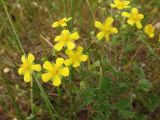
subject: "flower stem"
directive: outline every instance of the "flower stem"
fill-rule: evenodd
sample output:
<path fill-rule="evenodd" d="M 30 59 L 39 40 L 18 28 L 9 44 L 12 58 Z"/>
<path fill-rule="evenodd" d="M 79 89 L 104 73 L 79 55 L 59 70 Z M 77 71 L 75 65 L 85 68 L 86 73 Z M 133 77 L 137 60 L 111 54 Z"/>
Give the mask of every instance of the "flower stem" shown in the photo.
<path fill-rule="evenodd" d="M 92 15 L 92 16 L 95 21 L 95 16 L 92 8 L 90 4 L 89 0 L 86 0 L 86 2 Z"/>
<path fill-rule="evenodd" d="M 22 51 L 24 55 L 26 55 L 21 43 L 17 33 L 15 29 L 9 14 L 6 6 L 4 1 L 2 1 L 3 5 L 4 8 L 9 21 L 13 30 L 15 35 L 20 48 Z"/>
<path fill-rule="evenodd" d="M 34 117 L 34 108 L 33 103 L 34 105 L 33 98 L 33 80 L 31 80 L 30 85 L 30 94 L 31 104 L 31 108 L 32 114 Z"/>
<path fill-rule="evenodd" d="M 63 0 L 64 12 L 64 16 L 67 17 L 67 11 L 66 6 L 66 2 L 67 1 Z"/>

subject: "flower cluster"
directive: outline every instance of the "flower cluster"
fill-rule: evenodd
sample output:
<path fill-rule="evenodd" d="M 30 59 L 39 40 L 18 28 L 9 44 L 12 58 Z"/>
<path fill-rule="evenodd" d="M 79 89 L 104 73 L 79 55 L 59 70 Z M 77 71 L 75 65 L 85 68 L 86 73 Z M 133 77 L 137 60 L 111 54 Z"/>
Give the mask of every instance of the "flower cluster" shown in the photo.
<path fill-rule="evenodd" d="M 81 63 L 86 61 L 88 57 L 86 54 L 83 54 L 83 47 L 81 46 L 76 46 L 76 42 L 80 37 L 78 32 L 76 31 L 71 31 L 67 29 L 67 23 L 73 18 L 69 17 L 71 18 L 64 18 L 53 23 L 52 26 L 54 28 L 61 27 L 63 28 L 60 34 L 56 36 L 54 40 L 55 44 L 53 49 L 59 52 L 61 52 L 60 51 L 65 53 L 67 57 L 65 58 L 60 58 L 60 57 L 55 60 L 55 62 L 45 61 L 43 65 L 43 68 L 45 72 L 41 75 L 42 79 L 43 82 L 47 82 L 51 80 L 53 85 L 58 87 L 61 83 L 61 78 L 69 76 L 69 67 L 79 67 Z M 114 1 L 110 6 L 117 9 L 122 10 L 121 15 L 126 18 L 127 18 L 127 23 L 132 26 L 136 26 L 139 30 L 143 28 L 142 21 L 144 19 L 144 15 L 140 13 L 138 9 L 136 8 L 132 8 L 132 6 L 130 6 L 130 1 L 128 0 L 114 0 Z M 34 71 L 41 71 L 41 65 L 37 64 L 34 64 L 35 57 L 31 54 L 27 56 L 23 55 L 21 59 L 22 59 L 22 64 L 18 71 L 19 75 L 24 75 L 24 81 L 29 83 L 32 79 L 32 75 Z M 96 21 L 95 22 L 95 27 L 99 29 L 99 31 L 97 34 L 97 39 L 99 40 L 103 40 L 101 39 L 105 38 L 107 42 L 108 42 L 113 34 L 118 34 L 118 30 L 114 25 L 114 18 L 112 17 L 107 17 L 105 21 L 104 22 Z M 155 35 L 155 29 L 152 24 L 149 24 L 144 27 L 144 32 L 149 38 L 153 38 Z M 129 11 L 122 11 L 124 10 L 128 9 L 127 10 Z"/>
<path fill-rule="evenodd" d="M 143 26 L 142 23 L 141 23 L 144 18 L 144 15 L 139 13 L 139 10 L 137 8 L 133 8 L 129 5 L 130 3 L 130 1 L 128 0 L 114 0 L 114 1 L 111 5 L 110 4 L 111 8 L 116 8 L 122 10 L 127 8 L 129 9 L 131 8 L 130 12 L 128 12 L 124 11 L 120 14 L 124 17 L 128 19 L 127 22 L 128 24 L 132 26 L 137 25 L 135 26 L 139 29 L 142 29 Z M 105 36 L 107 42 L 108 41 L 109 41 L 111 33 L 112 34 L 117 34 L 118 32 L 117 28 L 112 25 L 114 21 L 114 18 L 112 17 L 107 17 L 104 23 L 102 23 L 99 21 L 95 21 L 95 27 L 99 29 L 99 33 L 97 33 L 97 38 L 98 40 L 102 40 Z M 151 38 L 155 37 L 154 36 L 154 33 L 155 29 L 152 24 L 147 24 L 149 25 L 146 25 L 144 29 L 144 33 L 150 37 Z"/>
<path fill-rule="evenodd" d="M 67 22 L 68 22 L 73 18 L 64 18 L 62 19 L 57 21 L 52 24 L 53 29 L 54 28 L 59 27 L 63 27 L 64 30 L 62 30 L 60 35 L 56 36 L 54 40 L 57 43 L 54 45 L 54 49 L 57 51 L 61 51 L 64 47 L 66 49 L 65 52 L 67 57 L 66 59 L 58 57 L 56 60 L 56 62 L 45 61 L 43 65 L 43 68 L 45 72 L 41 76 L 43 82 L 47 82 L 50 80 L 51 80 L 53 85 L 56 86 L 60 86 L 62 77 L 66 77 L 69 76 L 69 66 L 74 67 L 79 67 L 81 62 L 85 62 L 87 60 L 88 56 L 85 54 L 83 54 L 83 47 L 81 46 L 77 46 L 77 48 L 76 47 L 76 46 L 75 41 L 79 39 L 80 37 L 78 33 L 79 32 L 71 32 L 67 29 L 64 28 L 67 26 Z M 21 59 L 22 59 L 22 64 L 18 71 L 18 72 L 20 75 L 24 75 L 24 81 L 26 82 L 30 82 L 32 79 L 32 75 L 34 71 L 36 71 L 40 72 L 41 70 L 41 65 L 33 63 L 35 59 L 35 57 L 31 54 L 29 54 L 28 57 L 23 55 Z M 76 50 L 74 50 L 75 48 L 76 48 Z"/>

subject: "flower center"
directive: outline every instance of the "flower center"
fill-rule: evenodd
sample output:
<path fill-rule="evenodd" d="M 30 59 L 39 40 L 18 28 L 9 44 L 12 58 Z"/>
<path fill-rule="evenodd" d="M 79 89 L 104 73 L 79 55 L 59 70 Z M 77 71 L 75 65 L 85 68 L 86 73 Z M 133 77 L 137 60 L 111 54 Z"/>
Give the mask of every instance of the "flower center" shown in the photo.
<path fill-rule="evenodd" d="M 64 35 L 63 38 L 63 40 L 66 44 L 69 40 L 69 35 Z"/>
<path fill-rule="evenodd" d="M 81 55 L 79 53 L 75 53 L 72 57 L 72 61 L 74 62 L 79 61 L 79 59 Z"/>
<path fill-rule="evenodd" d="M 54 76 L 58 74 L 59 72 L 58 68 L 55 68 L 51 71 L 52 75 L 53 76 Z"/>
<path fill-rule="evenodd" d="M 106 26 L 108 27 L 104 27 L 103 30 L 106 34 L 111 34 L 110 28 L 111 30 L 110 26 Z"/>
<path fill-rule="evenodd" d="M 136 22 L 139 22 L 140 20 L 139 16 L 136 14 L 137 15 L 132 15 L 132 19 Z"/>
<path fill-rule="evenodd" d="M 26 63 L 22 65 L 22 69 L 23 68 L 25 72 L 30 71 L 31 71 L 31 67 L 32 65 L 30 63 Z"/>
<path fill-rule="evenodd" d="M 154 30 L 153 31 L 152 27 L 148 27 L 148 30 L 147 28 L 148 33 L 152 33 Z"/>

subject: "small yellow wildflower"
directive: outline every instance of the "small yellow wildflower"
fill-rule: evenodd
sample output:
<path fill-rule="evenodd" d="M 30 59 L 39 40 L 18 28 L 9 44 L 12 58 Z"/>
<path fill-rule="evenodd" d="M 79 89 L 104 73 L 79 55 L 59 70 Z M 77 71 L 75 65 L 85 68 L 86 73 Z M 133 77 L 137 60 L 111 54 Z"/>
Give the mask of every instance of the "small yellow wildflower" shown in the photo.
<path fill-rule="evenodd" d="M 127 17 L 128 18 L 128 22 L 127 20 L 128 24 L 129 24 L 133 26 L 135 23 L 137 27 L 139 29 L 143 28 L 142 27 L 142 26 L 141 22 L 144 17 L 144 15 L 143 14 L 139 14 L 138 9 L 136 8 L 132 8 L 131 12 L 130 13 L 126 12 L 122 12 L 122 16 Z"/>
<path fill-rule="evenodd" d="M 21 76 L 23 73 L 24 77 L 24 81 L 26 82 L 30 82 L 32 80 L 32 76 L 30 75 L 34 72 L 32 71 L 41 71 L 41 66 L 39 64 L 35 64 L 33 63 L 35 59 L 35 58 L 32 54 L 28 54 L 28 57 L 25 57 L 24 55 L 21 57 L 22 63 L 21 67 L 18 69 L 18 72 Z"/>
<path fill-rule="evenodd" d="M 59 27 L 59 26 L 63 27 L 67 26 L 67 22 L 71 20 L 73 18 L 69 17 L 71 18 L 64 18 L 53 23 L 52 26 L 54 28 Z"/>
<path fill-rule="evenodd" d="M 56 63 L 52 63 L 48 61 L 45 61 L 43 65 L 43 68 L 47 70 L 47 72 L 43 74 L 42 73 L 42 78 L 43 82 L 47 82 L 50 80 L 54 81 L 51 83 L 55 86 L 60 86 L 61 82 L 61 78 L 62 76 L 67 77 L 69 74 L 69 68 L 67 67 L 63 67 L 64 61 L 64 59 L 62 58 L 57 58 L 56 61 Z"/>
<path fill-rule="evenodd" d="M 112 9 L 113 8 L 122 9 L 130 7 L 131 6 L 128 6 L 130 2 L 131 1 L 123 0 L 114 0 L 114 4 L 111 4 Z"/>
<path fill-rule="evenodd" d="M 154 34 L 155 28 L 151 25 L 153 24 L 149 24 L 145 26 L 145 33 L 151 38 L 155 37 L 154 36 Z"/>
<path fill-rule="evenodd" d="M 58 36 L 54 39 L 55 42 L 59 42 L 53 47 L 58 51 L 60 51 L 63 47 L 67 46 L 68 49 L 71 50 L 75 48 L 75 44 L 74 41 L 78 39 L 79 39 L 79 35 L 78 32 L 70 33 L 69 30 L 64 30 L 60 33 L 62 34 Z"/>
<path fill-rule="evenodd" d="M 113 27 L 112 24 L 114 20 L 112 17 L 107 17 L 105 22 L 103 25 L 101 22 L 97 21 L 95 23 L 95 27 L 99 29 L 100 31 L 97 35 L 98 40 L 102 40 L 103 37 L 106 37 L 106 41 L 109 41 L 111 33 L 112 34 L 118 33 L 118 32 L 117 28 Z"/>
<path fill-rule="evenodd" d="M 82 46 L 78 46 L 77 48 L 78 49 L 74 51 L 70 50 L 66 50 L 65 52 L 69 57 L 69 59 L 66 59 L 64 63 L 67 67 L 68 66 L 72 64 L 74 66 L 72 67 L 76 67 L 80 66 L 80 62 L 82 62 L 83 60 L 83 62 L 87 60 L 88 56 L 83 54 L 82 51 L 83 53 L 83 47 Z"/>

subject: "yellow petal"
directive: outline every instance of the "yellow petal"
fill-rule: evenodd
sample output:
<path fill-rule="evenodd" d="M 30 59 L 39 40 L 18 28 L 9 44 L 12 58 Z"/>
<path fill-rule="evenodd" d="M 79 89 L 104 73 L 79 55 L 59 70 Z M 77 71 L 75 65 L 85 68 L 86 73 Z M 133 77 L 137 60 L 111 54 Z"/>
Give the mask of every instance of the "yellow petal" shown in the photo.
<path fill-rule="evenodd" d="M 131 15 L 127 12 L 122 12 L 122 16 L 125 17 L 129 18 Z"/>
<path fill-rule="evenodd" d="M 132 8 L 131 12 L 132 10 L 132 14 L 138 14 L 138 9 L 136 8 Z"/>
<path fill-rule="evenodd" d="M 56 67 L 58 67 L 58 68 L 62 66 L 64 62 L 64 59 L 62 58 L 57 58 L 56 61 Z"/>
<path fill-rule="evenodd" d="M 154 30 L 155 30 L 153 26 L 151 25 L 153 24 L 149 24 L 145 26 L 145 33 L 151 38 L 155 37 L 154 36 Z"/>
<path fill-rule="evenodd" d="M 71 34 L 70 37 L 71 40 L 75 40 L 79 39 L 79 35 L 78 32 L 75 32 Z"/>
<path fill-rule="evenodd" d="M 144 15 L 142 14 L 138 14 L 139 19 L 143 19 L 144 17 Z"/>
<path fill-rule="evenodd" d="M 118 32 L 117 28 L 113 27 L 112 29 L 111 27 L 111 32 L 114 33 L 118 33 Z"/>
<path fill-rule="evenodd" d="M 32 77 L 29 72 L 28 72 L 24 74 L 24 81 L 26 82 L 30 82 L 32 79 Z"/>
<path fill-rule="evenodd" d="M 42 76 L 42 81 L 44 82 L 48 82 L 52 77 L 52 75 L 50 72 L 47 73 L 42 74 L 41 78 Z"/>
<path fill-rule="evenodd" d="M 80 60 L 82 61 L 86 61 L 88 57 L 87 55 L 81 55 Z"/>
<path fill-rule="evenodd" d="M 68 56 L 72 55 L 74 52 L 71 50 L 67 49 L 65 52 Z"/>
<path fill-rule="evenodd" d="M 69 68 L 67 67 L 65 67 L 60 70 L 60 75 L 67 77 L 69 74 Z"/>
<path fill-rule="evenodd" d="M 52 64 L 48 61 L 45 61 L 43 65 L 43 68 L 49 71 L 51 71 L 53 68 Z"/>
<path fill-rule="evenodd" d="M 67 20 L 67 18 L 66 17 L 61 20 L 66 22 Z"/>
<path fill-rule="evenodd" d="M 69 34 L 69 30 L 63 30 L 62 33 L 62 35 L 68 35 Z"/>
<path fill-rule="evenodd" d="M 61 80 L 59 76 L 55 76 L 53 81 L 53 85 L 56 86 L 60 86 L 61 82 Z"/>
<path fill-rule="evenodd" d="M 18 74 L 21 75 L 23 74 L 23 68 L 20 67 L 18 70 Z"/>
<path fill-rule="evenodd" d="M 62 40 L 62 37 L 60 36 L 58 36 L 53 40 L 57 42 L 58 41 Z"/>
<path fill-rule="evenodd" d="M 82 46 L 78 46 L 77 49 L 77 53 L 81 54 L 83 51 L 83 47 Z"/>
<path fill-rule="evenodd" d="M 154 37 L 154 33 L 152 33 L 148 35 L 150 36 L 148 37 L 153 38 Z"/>
<path fill-rule="evenodd" d="M 105 33 L 102 31 L 101 33 L 100 31 L 97 35 L 98 40 L 102 40 L 103 36 L 104 38 Z"/>
<path fill-rule="evenodd" d="M 114 0 L 115 5 L 119 4 L 120 0 Z"/>
<path fill-rule="evenodd" d="M 68 20 L 66 21 L 70 21 L 72 18 L 72 17 L 70 17 L 66 19 Z"/>
<path fill-rule="evenodd" d="M 61 23 L 62 28 L 63 27 L 67 26 L 67 24 L 65 23 Z"/>
<path fill-rule="evenodd" d="M 72 64 L 72 60 L 70 59 L 66 59 L 64 62 L 65 66 L 68 66 Z"/>
<path fill-rule="evenodd" d="M 55 50 L 60 51 L 63 47 L 64 46 L 64 42 L 58 42 L 54 47 Z"/>
<path fill-rule="evenodd" d="M 97 21 L 95 21 L 95 27 L 97 28 L 101 28 L 103 25 L 101 22 Z"/>
<path fill-rule="evenodd" d="M 126 22 L 129 24 L 133 26 L 134 25 L 134 21 L 131 19 L 130 19 Z"/>
<path fill-rule="evenodd" d="M 131 1 L 124 1 L 125 5 L 128 5 L 130 2 Z"/>
<path fill-rule="evenodd" d="M 53 28 L 55 28 L 59 26 L 59 23 L 58 22 L 54 22 L 52 25 Z"/>
<path fill-rule="evenodd" d="M 25 55 L 22 55 L 21 59 L 22 63 L 25 63 L 26 62 L 26 58 Z"/>
<path fill-rule="evenodd" d="M 70 50 L 74 49 L 75 47 L 75 43 L 71 42 L 68 42 L 67 44 L 67 48 Z"/>
<path fill-rule="evenodd" d="M 35 59 L 34 55 L 30 53 L 28 56 L 28 61 L 29 63 L 33 63 L 33 62 Z"/>
<path fill-rule="evenodd" d="M 136 25 L 138 29 L 141 29 L 142 28 L 142 24 L 139 22 L 137 22 Z"/>
<path fill-rule="evenodd" d="M 114 4 L 109 5 L 113 8 L 115 8 L 117 6 Z"/>
<path fill-rule="evenodd" d="M 80 66 L 80 62 L 77 61 L 73 63 L 73 67 L 77 67 Z"/>
<path fill-rule="evenodd" d="M 105 23 L 106 26 L 110 26 L 113 22 L 114 21 L 113 17 L 107 17 Z"/>
<path fill-rule="evenodd" d="M 106 34 L 105 38 L 106 36 L 106 41 L 107 43 L 110 39 L 110 35 L 108 34 Z"/>
<path fill-rule="evenodd" d="M 32 64 L 32 69 L 36 71 L 41 71 L 41 65 L 39 64 L 34 64 L 33 66 Z"/>

